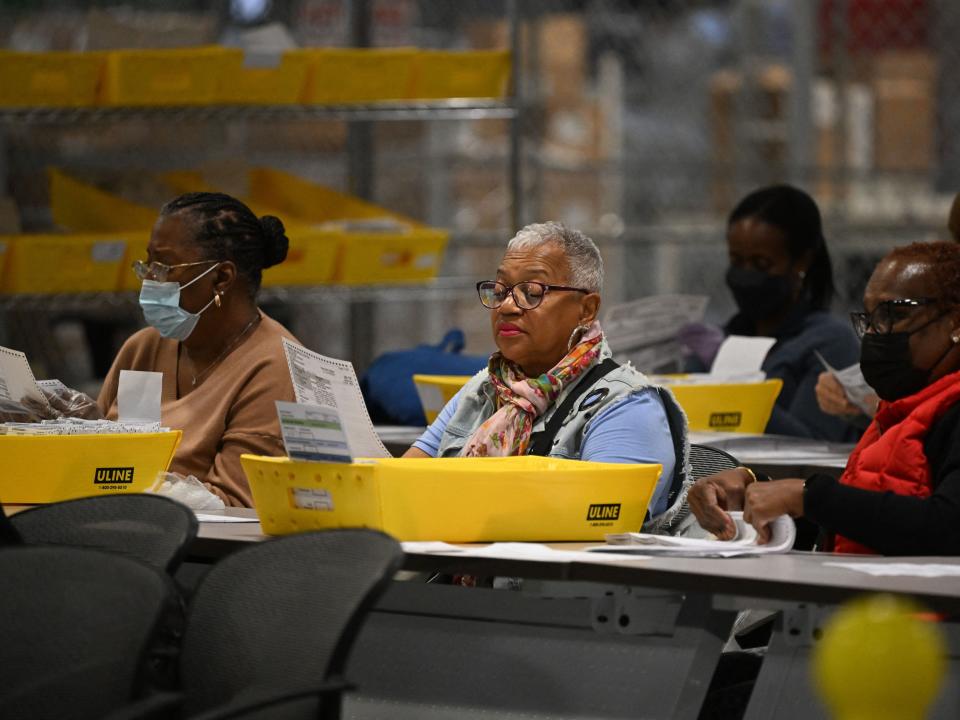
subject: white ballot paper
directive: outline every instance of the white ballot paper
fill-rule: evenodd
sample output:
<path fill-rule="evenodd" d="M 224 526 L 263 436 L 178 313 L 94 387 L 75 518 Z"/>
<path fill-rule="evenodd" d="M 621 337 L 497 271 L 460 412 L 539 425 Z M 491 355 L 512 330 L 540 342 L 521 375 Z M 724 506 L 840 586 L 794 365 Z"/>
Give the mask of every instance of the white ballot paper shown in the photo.
<path fill-rule="evenodd" d="M 757 380 L 765 379 L 765 374 L 761 369 L 762 364 L 771 347 L 775 344 L 776 339 L 762 336 L 754 337 L 731 335 L 723 341 L 713 362 L 709 375 L 716 380 L 746 379 Z"/>
<path fill-rule="evenodd" d="M 841 370 L 837 370 L 828 363 L 819 351 L 813 350 L 817 357 L 826 370 L 832 374 L 840 384 L 849 400 L 867 415 L 871 416 L 875 409 L 869 398 L 876 395 L 875 391 L 868 385 L 860 369 L 859 362 Z"/>
<path fill-rule="evenodd" d="M 161 411 L 162 373 L 156 372 L 121 370 L 119 379 L 117 399 L 118 405 L 118 422 L 131 425 L 160 423 L 161 417 Z"/>
<path fill-rule="evenodd" d="M 771 523 L 771 537 L 769 543 L 762 545 L 758 544 L 756 530 L 742 519 L 742 512 L 729 512 L 737 528 L 737 535 L 733 540 L 725 541 L 715 539 L 680 537 L 642 533 L 619 533 L 606 535 L 607 545 L 588 548 L 590 552 L 622 552 L 629 548 L 633 551 L 651 555 L 662 554 L 675 556 L 679 555 L 695 557 L 731 557 L 762 554 L 783 553 L 791 551 L 796 535 L 795 523 L 788 515 L 781 515 Z"/>
<path fill-rule="evenodd" d="M 338 411 L 335 407 L 276 401 L 276 405 L 283 439 L 288 457 L 295 460 L 351 463 L 352 459 L 348 439 L 343 429 Z"/>
<path fill-rule="evenodd" d="M 34 401 L 45 407 L 50 405 L 39 387 L 24 353 L 0 346 L 0 399 L 20 403 L 25 399 Z"/>
<path fill-rule="evenodd" d="M 392 457 L 377 435 L 366 408 L 353 367 L 349 362 L 320 355 L 284 338 L 282 342 L 286 356 L 297 403 L 323 407 L 334 408 L 339 415 L 341 426 L 347 438 L 350 451 L 354 457 Z"/>

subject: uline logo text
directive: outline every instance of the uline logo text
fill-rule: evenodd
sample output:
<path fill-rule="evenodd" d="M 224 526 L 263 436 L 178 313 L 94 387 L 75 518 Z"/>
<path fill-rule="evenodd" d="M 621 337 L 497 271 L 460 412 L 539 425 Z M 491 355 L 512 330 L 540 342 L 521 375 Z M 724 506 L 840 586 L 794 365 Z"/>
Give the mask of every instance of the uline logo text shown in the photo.
<path fill-rule="evenodd" d="M 709 418 L 709 424 L 710 428 L 736 428 L 740 426 L 742 421 L 742 414 L 739 412 L 717 412 L 711 414 Z"/>
<path fill-rule="evenodd" d="M 593 504 L 588 507 L 587 521 L 612 520 L 618 520 L 621 508 L 621 504 Z"/>
<path fill-rule="evenodd" d="M 101 485 L 107 484 L 111 485 L 132 483 L 134 478 L 134 467 L 102 467 L 95 470 L 94 484 Z"/>

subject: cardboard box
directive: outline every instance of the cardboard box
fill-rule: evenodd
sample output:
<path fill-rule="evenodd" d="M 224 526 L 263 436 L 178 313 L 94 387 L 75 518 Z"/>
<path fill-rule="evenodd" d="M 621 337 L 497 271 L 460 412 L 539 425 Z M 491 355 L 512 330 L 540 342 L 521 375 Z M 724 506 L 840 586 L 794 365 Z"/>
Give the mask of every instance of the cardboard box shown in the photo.
<path fill-rule="evenodd" d="M 935 160 L 936 108 L 935 88 L 937 69 L 936 61 L 929 53 L 921 51 L 891 51 L 878 55 L 875 62 L 872 84 L 875 105 L 874 150 L 875 168 L 879 170 L 924 172 L 931 168 Z"/>

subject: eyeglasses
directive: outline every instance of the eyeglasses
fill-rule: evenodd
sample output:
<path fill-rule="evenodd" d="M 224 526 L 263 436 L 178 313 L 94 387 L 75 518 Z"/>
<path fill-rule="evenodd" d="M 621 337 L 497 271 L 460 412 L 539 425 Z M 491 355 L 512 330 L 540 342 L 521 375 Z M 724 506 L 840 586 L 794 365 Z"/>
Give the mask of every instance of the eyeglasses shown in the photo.
<path fill-rule="evenodd" d="M 919 298 L 917 299 L 897 299 L 881 302 L 870 312 L 850 312 L 850 318 L 856 333 L 860 339 L 869 331 L 879 334 L 888 334 L 893 332 L 893 327 L 896 323 L 909 317 L 914 309 L 936 303 L 936 298 Z"/>
<path fill-rule="evenodd" d="M 512 297 L 515 305 L 520 309 L 531 310 L 539 306 L 549 291 L 572 291 L 587 294 L 591 291 L 584 289 L 558 285 L 545 284 L 535 281 L 525 281 L 509 286 L 497 281 L 480 281 L 476 286 L 482 304 L 489 309 L 499 308 L 506 300 L 508 296 Z"/>
<path fill-rule="evenodd" d="M 148 262 L 137 260 L 131 266 L 135 275 L 141 280 L 149 279 L 164 283 L 172 270 L 179 268 L 213 263 L 218 262 L 213 260 L 168 265 L 156 261 Z"/>

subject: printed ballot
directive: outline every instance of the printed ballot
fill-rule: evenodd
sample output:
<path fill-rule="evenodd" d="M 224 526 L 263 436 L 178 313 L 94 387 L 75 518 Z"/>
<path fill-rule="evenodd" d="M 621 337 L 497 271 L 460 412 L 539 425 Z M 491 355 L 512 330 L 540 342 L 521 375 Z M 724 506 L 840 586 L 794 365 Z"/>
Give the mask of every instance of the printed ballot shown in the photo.
<path fill-rule="evenodd" d="M 0 399 L 22 404 L 25 400 L 37 403 L 42 406 L 49 406 L 48 402 L 37 382 L 24 353 L 0 346 Z"/>
<path fill-rule="evenodd" d="M 349 362 L 323 356 L 283 338 L 283 345 L 294 389 L 297 404 L 314 407 L 314 412 L 336 413 L 341 430 L 345 436 L 350 455 L 354 457 L 374 458 L 391 456 L 377 435 L 366 408 L 353 367 Z"/>
<path fill-rule="evenodd" d="M 851 402 L 867 415 L 872 417 L 875 410 L 876 393 L 867 383 L 860 369 L 859 362 L 841 370 L 837 370 L 829 364 L 819 351 L 814 350 L 814 352 L 825 369 L 832 374 L 842 387 L 846 395 Z"/>

